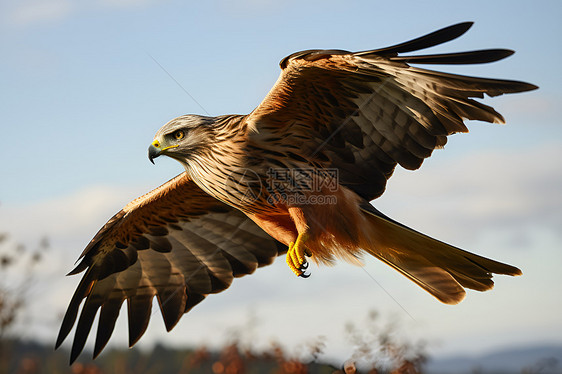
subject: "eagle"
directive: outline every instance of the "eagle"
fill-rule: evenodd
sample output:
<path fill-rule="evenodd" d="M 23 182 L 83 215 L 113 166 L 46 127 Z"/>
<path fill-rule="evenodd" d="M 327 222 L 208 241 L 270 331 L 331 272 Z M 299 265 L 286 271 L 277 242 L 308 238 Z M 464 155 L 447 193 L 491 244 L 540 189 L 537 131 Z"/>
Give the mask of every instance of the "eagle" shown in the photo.
<path fill-rule="evenodd" d="M 248 115 L 199 116 L 187 114 L 171 120 L 158 130 L 147 151 L 150 161 L 165 155 L 180 162 L 185 171 L 152 191 L 130 202 L 104 225 L 85 248 L 75 269 L 68 274 L 85 272 L 68 306 L 55 346 L 59 347 L 77 322 L 70 358 L 71 364 L 82 351 L 97 313 L 99 318 L 93 355 L 97 357 L 109 340 L 124 301 L 127 305 L 130 347 L 138 341 L 147 328 L 155 297 L 169 332 L 181 317 L 209 295 L 226 290 L 235 278 L 250 274 L 285 254 L 288 266 L 296 276 L 307 277 L 309 260 L 317 264 L 331 264 L 338 258 L 360 265 L 363 254 L 371 255 L 392 267 L 443 303 L 456 304 L 465 297 L 465 288 L 483 291 L 493 288 L 492 274 L 521 275 L 518 268 L 459 249 L 420 233 L 384 215 L 369 202 L 380 196 L 397 165 L 409 170 L 417 170 L 435 149 L 444 147 L 450 134 L 467 131 L 464 120 L 504 123 L 502 115 L 476 99 L 532 90 L 538 87 L 524 82 L 457 75 L 411 66 L 421 64 L 477 64 L 498 61 L 515 53 L 505 49 L 489 49 L 447 54 L 402 55 L 451 41 L 465 33 L 473 24 L 466 21 L 387 48 L 354 52 L 342 50 L 308 50 L 291 54 L 280 61 L 281 75 L 263 101 Z"/>

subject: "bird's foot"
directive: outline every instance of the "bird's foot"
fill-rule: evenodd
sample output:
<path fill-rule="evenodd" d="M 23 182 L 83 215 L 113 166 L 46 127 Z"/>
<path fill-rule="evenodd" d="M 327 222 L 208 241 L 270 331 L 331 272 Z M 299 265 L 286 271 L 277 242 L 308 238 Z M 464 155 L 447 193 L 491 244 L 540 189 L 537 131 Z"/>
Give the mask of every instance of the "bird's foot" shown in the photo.
<path fill-rule="evenodd" d="M 305 232 L 298 235 L 296 242 L 291 242 L 286 256 L 286 260 L 288 265 L 295 274 L 300 277 L 307 278 L 311 275 L 309 274 L 305 274 L 305 271 L 308 267 L 308 263 L 306 260 L 305 255 L 310 257 L 310 253 L 306 249 L 304 243 L 308 238 L 308 236 Z"/>

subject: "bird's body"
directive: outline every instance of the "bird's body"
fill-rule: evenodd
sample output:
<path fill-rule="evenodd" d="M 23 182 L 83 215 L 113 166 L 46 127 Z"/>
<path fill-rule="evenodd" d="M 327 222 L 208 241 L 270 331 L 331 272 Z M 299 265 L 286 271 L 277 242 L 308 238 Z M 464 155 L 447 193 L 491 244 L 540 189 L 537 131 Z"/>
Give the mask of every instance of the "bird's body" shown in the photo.
<path fill-rule="evenodd" d="M 330 263 L 335 255 L 348 260 L 357 259 L 361 225 L 360 198 L 348 188 L 338 185 L 336 169 L 331 173 L 322 168 L 314 159 L 294 158 L 300 147 L 289 146 L 285 149 L 269 137 L 264 138 L 246 125 L 246 116 L 225 116 L 214 118 L 189 115 L 174 119 L 171 128 L 184 127 L 202 120 L 213 124 L 212 143 L 207 143 L 206 152 L 194 152 L 186 159 L 182 161 L 189 179 L 194 181 L 201 189 L 214 198 L 245 213 L 249 218 L 275 239 L 288 246 L 296 241 L 300 232 L 308 231 L 311 243 L 322 243 L 313 253 L 312 259 L 319 262 Z M 324 199 L 318 204 L 319 196 Z"/>
<path fill-rule="evenodd" d="M 172 328 L 182 315 L 208 295 L 226 289 L 235 277 L 251 273 L 258 267 L 271 263 L 275 257 L 286 252 L 288 266 L 298 275 L 304 275 L 308 258 L 320 264 L 331 264 L 337 257 L 357 264 L 364 253 L 372 255 L 394 268 L 444 303 L 455 304 L 465 297 L 465 287 L 481 291 L 493 288 L 492 274 L 519 275 L 519 269 L 454 247 L 424 235 L 387 217 L 372 206 L 370 201 L 380 196 L 397 164 L 414 171 L 436 149 L 444 146 L 449 134 L 468 131 L 462 120 L 468 119 L 499 123 L 504 119 L 494 109 L 472 99 L 536 89 L 529 83 L 454 75 L 411 67 L 408 63 L 465 64 L 492 62 L 513 54 L 507 50 L 486 50 L 460 53 L 403 57 L 398 54 L 430 47 L 453 39 L 464 33 L 472 24 L 466 23 L 452 26 L 402 44 L 382 49 L 354 53 L 338 50 L 312 50 L 295 53 L 281 61 L 282 72 L 278 81 L 260 105 L 250 114 L 213 117 L 186 115 L 173 119 L 158 131 L 149 149 L 149 159 L 164 155 L 177 159 L 184 167 L 185 172 L 152 192 L 132 202 L 106 224 L 84 251 L 82 260 L 72 274 L 88 269 L 70 304 L 57 341 L 58 347 L 75 323 L 82 298 L 86 298 L 78 323 L 71 356 L 73 361 L 82 349 L 97 310 L 102 309 L 94 353 L 98 354 L 109 339 L 122 303 L 127 300 L 129 313 L 130 343 L 134 344 L 146 330 L 153 298 L 157 297 L 168 329 Z"/>

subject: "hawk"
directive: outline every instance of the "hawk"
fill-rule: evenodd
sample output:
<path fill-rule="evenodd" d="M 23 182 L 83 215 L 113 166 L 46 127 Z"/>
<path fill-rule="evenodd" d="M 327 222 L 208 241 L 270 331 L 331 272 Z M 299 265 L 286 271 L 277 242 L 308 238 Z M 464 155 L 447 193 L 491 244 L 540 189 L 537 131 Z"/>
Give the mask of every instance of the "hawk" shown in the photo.
<path fill-rule="evenodd" d="M 96 314 L 100 314 L 93 356 L 98 356 L 110 337 L 123 302 L 127 303 L 130 346 L 136 343 L 147 328 L 155 296 L 169 332 L 183 315 L 209 295 L 227 289 L 235 278 L 250 274 L 285 253 L 288 266 L 296 275 L 305 277 L 308 260 L 328 265 L 338 258 L 360 264 L 361 255 L 368 253 L 389 265 L 445 304 L 456 304 L 465 297 L 465 288 L 483 291 L 493 288 L 492 274 L 521 275 L 520 269 L 460 249 L 424 235 L 384 215 L 369 203 L 384 193 L 386 182 L 398 164 L 407 170 L 417 170 L 436 148 L 443 148 L 450 134 L 468 131 L 464 119 L 498 123 L 505 122 L 499 112 L 473 99 L 537 89 L 536 85 L 517 81 L 479 78 L 433 71 L 411 66 L 419 64 L 474 64 L 498 61 L 512 54 L 513 50 L 491 49 L 458 53 L 405 56 L 401 55 L 453 40 L 466 32 L 473 23 L 460 23 L 404 43 L 385 48 L 352 53 L 344 50 L 308 50 L 292 54 L 280 61 L 281 75 L 263 101 L 249 115 L 225 115 L 216 117 L 185 115 L 169 121 L 156 134 L 148 150 L 149 160 L 164 155 L 180 161 L 186 171 L 127 205 L 106 223 L 86 247 L 71 275 L 85 271 L 65 315 L 56 344 L 58 348 L 78 320 L 71 352 L 72 363 L 82 351 Z"/>

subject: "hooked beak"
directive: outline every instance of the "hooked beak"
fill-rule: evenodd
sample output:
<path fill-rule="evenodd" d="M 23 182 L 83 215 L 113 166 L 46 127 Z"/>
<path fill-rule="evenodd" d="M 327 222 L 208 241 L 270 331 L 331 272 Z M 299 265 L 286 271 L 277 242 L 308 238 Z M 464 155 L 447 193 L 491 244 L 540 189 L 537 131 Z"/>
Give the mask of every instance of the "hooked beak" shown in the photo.
<path fill-rule="evenodd" d="M 151 163 L 152 162 L 154 165 L 154 158 L 156 158 L 161 154 L 162 150 L 160 147 L 160 144 L 158 140 L 154 140 L 151 144 L 148 149 L 148 157 Z"/>
<path fill-rule="evenodd" d="M 148 149 L 148 157 L 150 161 L 154 164 L 154 163 L 153 159 L 158 157 L 164 153 L 165 151 L 169 149 L 178 147 L 178 145 L 173 145 L 165 146 L 165 144 L 163 144 L 158 140 L 154 140 L 151 144 Z"/>

